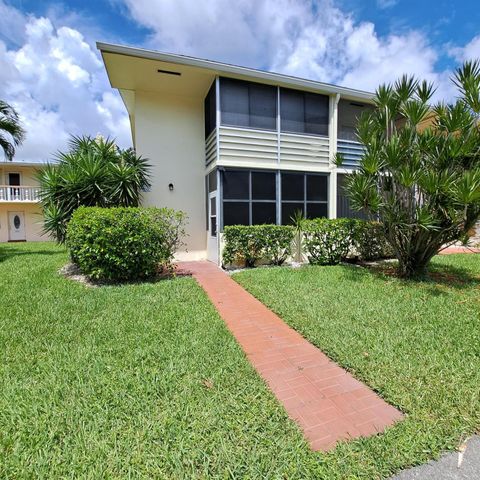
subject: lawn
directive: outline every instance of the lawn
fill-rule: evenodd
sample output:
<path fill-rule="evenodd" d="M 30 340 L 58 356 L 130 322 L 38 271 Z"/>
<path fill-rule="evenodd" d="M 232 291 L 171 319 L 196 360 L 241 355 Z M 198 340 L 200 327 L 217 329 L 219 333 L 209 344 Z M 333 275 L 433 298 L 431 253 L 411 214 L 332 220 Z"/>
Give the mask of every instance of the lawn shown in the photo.
<path fill-rule="evenodd" d="M 385 477 L 405 465 L 422 461 L 447 448 L 454 448 L 460 438 L 478 429 L 480 370 L 479 288 L 470 276 L 479 274 L 474 257 L 450 257 L 437 261 L 437 269 L 464 279 L 450 287 L 443 276 L 438 282 L 409 284 L 352 267 L 322 267 L 256 269 L 234 276 L 298 330 L 408 414 L 407 419 L 381 436 L 342 444 L 329 454 L 311 452 L 300 432 L 256 374 L 195 280 L 186 277 L 149 283 L 90 288 L 59 276 L 56 271 L 67 262 L 66 252 L 50 243 L 0 245 L 0 478 L 247 478 L 332 479 Z"/>
<path fill-rule="evenodd" d="M 59 276 L 56 271 L 68 260 L 65 252 L 50 243 L 0 245 L 0 478 L 269 478 L 314 476 L 323 469 L 316 455 L 310 452 L 300 433 L 251 367 L 203 292 L 191 277 L 150 283 L 90 288 Z"/>
<path fill-rule="evenodd" d="M 388 401 L 406 413 L 406 419 L 389 430 L 386 434 L 339 447 L 331 456 L 338 460 L 337 466 L 345 477 L 380 478 L 407 466 L 420 463 L 437 456 L 441 451 L 456 448 L 463 439 L 480 430 L 480 255 L 456 255 L 435 258 L 429 282 L 406 282 L 380 272 L 352 266 L 285 268 L 261 268 L 234 274 L 236 280 L 324 352 L 378 392 Z"/>

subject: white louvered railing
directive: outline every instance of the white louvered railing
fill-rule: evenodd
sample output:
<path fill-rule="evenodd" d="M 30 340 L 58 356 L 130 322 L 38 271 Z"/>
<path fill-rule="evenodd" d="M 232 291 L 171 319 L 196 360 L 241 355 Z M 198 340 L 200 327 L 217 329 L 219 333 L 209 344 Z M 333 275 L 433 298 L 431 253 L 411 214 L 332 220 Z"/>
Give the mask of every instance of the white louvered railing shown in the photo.
<path fill-rule="evenodd" d="M 278 133 L 274 131 L 268 131 L 221 126 L 219 130 L 218 141 L 218 165 L 235 167 L 268 168 L 285 167 L 289 169 L 304 169 L 302 168 L 325 170 L 329 165 L 329 139 L 325 136 L 321 136 Z M 214 139 L 211 135 L 206 142 L 206 166 L 210 165 L 216 158 L 216 149 Z"/>
<path fill-rule="evenodd" d="M 278 138 L 276 132 L 225 127 L 220 127 L 219 138 L 219 164 L 226 166 L 254 166 L 258 164 L 275 166 L 278 162 Z"/>
<path fill-rule="evenodd" d="M 205 164 L 207 168 L 211 164 L 217 160 L 217 147 L 216 128 L 208 137 L 205 142 Z"/>
<path fill-rule="evenodd" d="M 10 186 L 0 185 L 0 202 L 38 202 L 40 198 L 40 188 L 32 186 Z"/>
<path fill-rule="evenodd" d="M 329 161 L 329 139 L 325 136 L 319 136 L 281 133 L 280 136 L 280 163 L 292 166 L 306 164 L 304 163 L 328 167 Z"/>
<path fill-rule="evenodd" d="M 342 168 L 356 168 L 364 152 L 364 148 L 362 144 L 356 141 L 348 140 L 338 139 L 337 148 L 338 153 L 342 155 L 343 159 Z"/>

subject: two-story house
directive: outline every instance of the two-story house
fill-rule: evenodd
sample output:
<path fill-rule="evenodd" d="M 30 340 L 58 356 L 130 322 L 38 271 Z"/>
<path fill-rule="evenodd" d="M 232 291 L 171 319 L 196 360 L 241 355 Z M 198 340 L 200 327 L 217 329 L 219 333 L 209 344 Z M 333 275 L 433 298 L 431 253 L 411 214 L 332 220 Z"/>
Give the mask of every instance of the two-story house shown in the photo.
<path fill-rule="evenodd" d="M 42 165 L 38 163 L 30 163 L 18 161 L 8 162 L 0 162 L 0 242 L 17 241 L 38 241 L 47 239 L 42 233 L 43 217 L 39 202 L 39 189 L 35 171 Z"/>
<path fill-rule="evenodd" d="M 221 233 L 225 225 L 270 223 L 289 224 L 295 211 L 301 210 L 307 218 L 356 216 L 342 190 L 344 175 L 355 167 L 363 148 L 355 139 L 355 127 L 358 116 L 372 105 L 373 94 L 309 80 L 189 57 L 102 43 L 98 43 L 112 87 L 119 89 L 130 118 L 133 143 L 137 153 L 150 159 L 152 166 L 152 188 L 144 196 L 144 205 L 165 206 L 185 211 L 189 216 L 187 251 L 180 254 L 179 258 L 219 260 L 221 248 Z M 336 152 L 344 153 L 345 160 L 343 167 L 338 169 L 333 162 Z"/>

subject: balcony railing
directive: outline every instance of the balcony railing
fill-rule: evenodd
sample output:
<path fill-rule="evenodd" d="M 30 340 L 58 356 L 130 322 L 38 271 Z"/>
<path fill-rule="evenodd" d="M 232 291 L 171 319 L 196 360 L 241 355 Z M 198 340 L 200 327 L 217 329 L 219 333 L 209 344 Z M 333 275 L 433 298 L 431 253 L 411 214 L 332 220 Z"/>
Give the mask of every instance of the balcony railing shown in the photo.
<path fill-rule="evenodd" d="M 32 186 L 0 186 L 0 202 L 38 202 L 40 198 L 40 188 Z"/>
<path fill-rule="evenodd" d="M 364 148 L 362 144 L 356 141 L 343 139 L 338 139 L 337 149 L 338 153 L 342 154 L 344 160 L 342 166 L 342 167 L 347 168 L 356 168 L 364 152 Z"/>

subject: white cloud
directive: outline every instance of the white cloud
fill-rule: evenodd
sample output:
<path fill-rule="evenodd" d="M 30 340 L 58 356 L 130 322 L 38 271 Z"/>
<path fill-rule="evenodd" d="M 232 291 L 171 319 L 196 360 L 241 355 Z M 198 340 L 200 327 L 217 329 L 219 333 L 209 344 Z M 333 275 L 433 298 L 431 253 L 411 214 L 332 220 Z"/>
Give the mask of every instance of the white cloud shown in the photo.
<path fill-rule="evenodd" d="M 460 62 L 471 60 L 480 59 L 480 34 L 472 39 L 469 43 L 462 47 L 451 47 L 449 51 L 450 55 L 457 59 Z"/>
<path fill-rule="evenodd" d="M 95 49 L 89 44 L 78 30 L 63 26 L 56 29 L 48 18 L 23 17 L 17 10 L 15 18 L 19 24 L 19 18 L 23 19 L 23 29 L 16 29 L 19 47 L 8 48 L 0 40 L 0 98 L 14 105 L 20 115 L 27 133 L 25 143 L 18 149 L 16 158 L 27 160 L 49 159 L 55 151 L 65 148 L 69 134 L 94 134 L 101 133 L 105 136 L 116 137 L 120 146 L 127 146 L 131 144 L 128 120 L 124 106 L 118 94 L 110 88 L 102 63 Z M 0 1 L 0 10 L 5 6 Z"/>
<path fill-rule="evenodd" d="M 398 3 L 398 0 L 376 0 L 376 2 L 377 6 L 381 9 L 386 9 L 390 8 L 394 6 Z"/>
<path fill-rule="evenodd" d="M 341 10 L 330 0 L 321 0 L 313 5 L 311 1 L 289 0 L 240 0 L 233 5 L 230 0 L 211 0 L 207 2 L 192 2 L 188 0 L 123 0 L 136 21 L 153 31 L 148 43 L 153 48 L 241 64 L 372 91 L 381 83 L 395 80 L 405 72 L 438 83 L 437 99 L 442 95 L 451 96 L 453 91 L 444 72 L 436 72 L 438 53 L 424 34 L 413 30 L 381 37 L 377 34 L 374 24 L 369 22 L 358 22 L 349 14 Z M 393 6 L 394 0 L 377 1 L 384 7 Z"/>
<path fill-rule="evenodd" d="M 358 22 L 353 15 L 341 10 L 332 0 L 211 0 L 207 2 L 188 0 L 111 0 L 124 3 L 127 8 L 121 8 L 138 23 L 152 32 L 143 46 L 269 70 L 372 91 L 381 83 L 393 81 L 405 72 L 435 82 L 438 87 L 436 99 L 453 100 L 455 93 L 447 71 L 438 71 L 437 64 L 442 47 L 432 45 L 430 38 L 420 31 L 402 29 L 401 33 L 380 36 L 371 22 Z M 0 0 L 0 98 L 12 103 L 19 111 L 27 130 L 27 140 L 18 152 L 18 158 L 29 159 L 48 158 L 55 150 L 64 148 L 69 133 L 115 136 L 123 147 L 131 143 L 127 114 L 118 93 L 110 88 L 100 57 L 90 40 L 99 35 L 96 25 L 82 23 L 75 12 L 53 9 L 48 18 L 27 16 Z M 480 35 L 464 46 L 452 47 L 446 52 L 460 62 L 467 58 L 480 57 Z M 393 0 L 376 0 L 383 7 L 393 6 Z"/>

